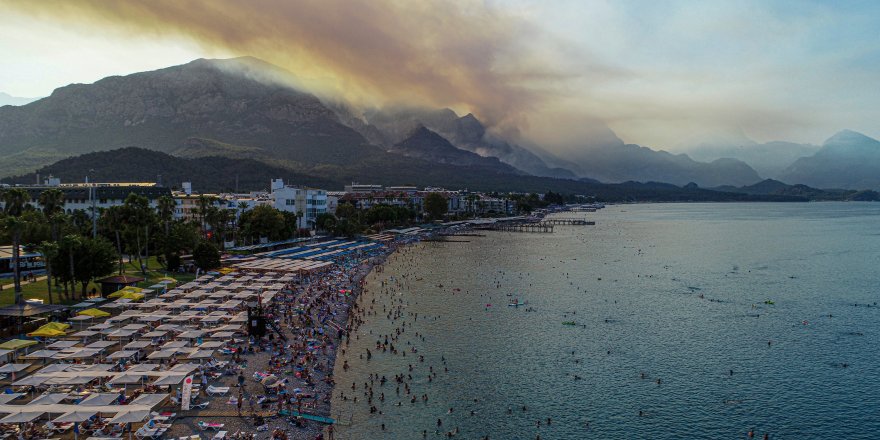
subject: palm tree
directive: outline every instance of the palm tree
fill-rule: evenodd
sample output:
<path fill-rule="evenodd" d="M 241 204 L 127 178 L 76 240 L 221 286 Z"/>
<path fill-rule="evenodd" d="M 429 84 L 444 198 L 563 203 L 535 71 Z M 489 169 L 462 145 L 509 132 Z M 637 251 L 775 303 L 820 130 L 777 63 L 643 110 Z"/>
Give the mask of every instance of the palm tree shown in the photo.
<path fill-rule="evenodd" d="M 165 195 L 157 199 L 157 210 L 159 219 L 163 224 L 166 237 L 170 234 L 170 224 L 173 219 L 173 216 L 176 205 L 174 199 L 169 196 Z"/>
<path fill-rule="evenodd" d="M 20 273 L 20 246 L 21 236 L 27 225 L 26 221 L 22 220 L 20 217 L 24 211 L 30 196 L 28 192 L 20 188 L 13 188 L 3 192 L 2 196 L 5 203 L 5 212 L 7 215 L 4 226 L 9 232 L 12 239 L 12 257 L 14 284 L 14 290 L 15 304 L 20 304 L 22 299 Z"/>
<path fill-rule="evenodd" d="M 209 213 L 209 208 L 213 206 L 214 198 L 209 196 L 204 195 L 200 195 L 197 200 L 197 206 L 196 211 L 200 218 L 203 234 L 207 240 L 207 217 Z"/>
<path fill-rule="evenodd" d="M 47 277 L 48 299 L 49 305 L 53 304 L 52 287 L 52 280 L 53 276 L 51 263 L 53 259 L 57 257 L 59 247 L 57 242 L 53 242 L 43 241 L 39 247 L 39 250 L 42 255 L 46 265 Z"/>
<path fill-rule="evenodd" d="M 52 240 L 57 241 L 58 240 L 57 231 L 57 226 L 58 214 L 63 213 L 64 199 L 64 193 L 60 190 L 56 188 L 53 188 L 42 191 L 39 195 L 38 199 L 39 203 L 42 207 L 42 211 L 48 221 L 49 220 L 52 232 Z"/>
<path fill-rule="evenodd" d="M 241 216 L 248 208 L 247 202 L 242 201 L 238 203 L 236 211 L 232 212 L 232 223 L 233 243 L 237 243 L 237 239 L 239 224 L 239 220 Z"/>
<path fill-rule="evenodd" d="M 117 245 L 119 269 L 119 275 L 122 275 L 124 269 L 122 245 L 120 232 L 126 222 L 126 214 L 124 208 L 121 206 L 110 206 L 104 213 L 108 227 L 115 235 Z"/>
<path fill-rule="evenodd" d="M 71 287 L 70 292 L 71 297 L 75 297 L 76 289 L 76 277 L 74 261 L 74 255 L 76 251 L 81 245 L 82 242 L 79 235 L 74 234 L 70 234 L 63 237 L 62 238 L 59 243 L 60 246 L 66 248 L 68 259 L 68 275 Z"/>

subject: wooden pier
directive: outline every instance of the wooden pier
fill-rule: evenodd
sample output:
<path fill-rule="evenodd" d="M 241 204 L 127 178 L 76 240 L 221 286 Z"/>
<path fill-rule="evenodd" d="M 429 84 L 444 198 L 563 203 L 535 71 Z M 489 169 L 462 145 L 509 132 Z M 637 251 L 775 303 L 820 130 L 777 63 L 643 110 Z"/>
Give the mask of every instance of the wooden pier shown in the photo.
<path fill-rule="evenodd" d="M 595 221 L 589 221 L 584 219 L 568 218 L 545 218 L 540 222 L 555 225 L 595 225 Z"/>
<path fill-rule="evenodd" d="M 491 230 L 507 232 L 518 232 L 541 233 L 553 233 L 554 225 L 547 223 L 539 222 L 537 223 L 519 223 L 495 224 L 490 227 Z"/>

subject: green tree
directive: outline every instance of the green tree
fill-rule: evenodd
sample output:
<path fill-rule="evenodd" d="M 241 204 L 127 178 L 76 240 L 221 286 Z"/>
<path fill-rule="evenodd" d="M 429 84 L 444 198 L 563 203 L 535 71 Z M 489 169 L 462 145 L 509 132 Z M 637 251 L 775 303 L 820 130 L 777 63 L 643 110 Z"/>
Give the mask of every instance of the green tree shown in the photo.
<path fill-rule="evenodd" d="M 39 245 L 38 250 L 42 254 L 46 269 L 47 277 L 46 277 L 48 293 L 48 301 L 50 305 L 53 304 L 52 285 L 53 274 L 52 267 L 52 261 L 56 258 L 59 251 L 59 246 L 57 242 L 44 241 Z"/>
<path fill-rule="evenodd" d="M 331 231 L 334 229 L 336 222 L 336 218 L 333 214 L 327 213 L 321 213 L 316 218 L 316 229 L 326 231 Z"/>
<path fill-rule="evenodd" d="M 233 213 L 232 222 L 233 242 L 238 243 L 239 230 L 241 226 L 240 221 L 242 214 L 248 210 L 249 206 L 247 202 L 242 201 L 237 204 L 237 210 Z"/>
<path fill-rule="evenodd" d="M 207 241 L 201 241 L 195 248 L 193 252 L 193 259 L 196 266 L 206 271 L 220 267 L 220 255 L 216 247 L 211 243 Z"/>
<path fill-rule="evenodd" d="M 438 193 L 432 192 L 425 197 L 424 206 L 425 211 L 431 219 L 440 219 L 448 212 L 448 203 L 445 197 Z"/>
<path fill-rule="evenodd" d="M 252 239 L 258 239 L 264 237 L 272 241 L 279 240 L 284 237 L 285 225 L 285 219 L 281 211 L 267 205 L 259 205 L 253 209 L 242 214 L 240 222 L 244 234 Z"/>
<path fill-rule="evenodd" d="M 176 204 L 173 198 L 167 195 L 163 195 L 157 199 L 157 213 L 159 221 L 161 222 L 166 236 L 170 234 L 170 225 L 173 220 L 174 211 L 176 207 Z"/>
<path fill-rule="evenodd" d="M 154 210 L 150 207 L 148 198 L 131 192 L 126 198 L 123 205 L 124 225 L 123 229 L 126 239 L 129 252 L 135 254 L 140 267 L 143 274 L 146 275 L 146 265 L 143 260 L 144 254 L 144 249 L 146 249 L 146 257 L 149 258 L 149 229 L 154 220 L 155 216 Z"/>
<path fill-rule="evenodd" d="M 199 196 L 197 200 L 196 213 L 200 220 L 203 235 L 207 240 L 207 218 L 210 209 L 213 205 L 216 199 L 214 197 L 208 196 L 203 194 Z"/>
<path fill-rule="evenodd" d="M 279 239 L 287 239 L 293 237 L 297 235 L 300 213 L 296 213 L 285 211 L 281 211 L 284 221 L 284 230 L 283 234 Z"/>
<path fill-rule="evenodd" d="M 59 215 L 63 214 L 64 198 L 64 193 L 60 190 L 56 188 L 52 188 L 42 191 L 40 194 L 38 200 L 42 208 L 42 212 L 50 224 L 52 240 L 56 241 L 59 239 L 57 227 L 60 219 Z"/>
<path fill-rule="evenodd" d="M 24 212 L 30 198 L 29 194 L 25 190 L 18 188 L 5 190 L 2 195 L 5 203 L 5 210 L 6 217 L 3 226 L 5 230 L 11 238 L 12 246 L 12 257 L 14 289 L 14 299 L 16 305 L 22 303 L 22 297 L 20 273 L 20 250 L 22 234 L 28 226 L 26 221 L 20 218 Z"/>
<path fill-rule="evenodd" d="M 63 237 L 59 243 L 59 250 L 58 254 L 64 261 L 67 270 L 61 274 L 61 278 L 64 283 L 64 291 L 65 297 L 69 299 L 70 297 L 75 296 L 76 268 L 75 261 L 81 257 L 79 249 L 82 244 L 83 237 L 79 235 L 70 234 Z M 71 288 L 68 291 L 68 282 Z"/>
<path fill-rule="evenodd" d="M 382 204 L 373 206 L 364 213 L 364 216 L 367 224 L 371 224 L 380 223 L 384 228 L 384 225 L 395 222 L 397 219 L 397 213 L 392 207 Z"/>
<path fill-rule="evenodd" d="M 116 258 L 116 253 L 111 243 L 103 237 L 85 238 L 80 239 L 78 245 L 75 249 L 75 257 L 76 261 L 74 275 L 75 280 L 81 284 L 81 298 L 85 299 L 88 284 L 96 278 L 107 275 L 113 272 Z"/>
<path fill-rule="evenodd" d="M 545 203 L 550 204 L 562 205 L 565 204 L 565 200 L 562 194 L 558 193 L 554 193 L 553 191 L 548 191 L 545 194 L 543 199 Z"/>
<path fill-rule="evenodd" d="M 342 218 L 337 221 L 334 227 L 333 232 L 335 236 L 345 236 L 350 238 L 353 237 L 361 231 L 361 226 L 356 218 Z"/>
<path fill-rule="evenodd" d="M 102 228 L 114 237 L 117 245 L 118 261 L 118 273 L 122 276 L 124 270 L 122 240 L 122 231 L 125 226 L 127 219 L 127 213 L 123 206 L 113 206 L 105 210 L 101 218 Z"/>
<path fill-rule="evenodd" d="M 166 270 L 175 270 L 169 267 L 169 255 L 172 255 L 174 250 L 168 247 L 173 247 L 173 243 L 170 238 L 171 232 L 171 224 L 173 221 L 173 217 L 176 206 L 175 200 L 166 194 L 157 199 L 157 213 L 158 221 L 162 224 L 164 233 L 160 240 L 161 244 L 160 249 L 161 250 Z"/>
<path fill-rule="evenodd" d="M 336 210 L 335 214 L 337 218 L 342 219 L 350 219 L 357 216 L 357 210 L 353 204 L 347 202 L 343 203 L 339 203 Z"/>

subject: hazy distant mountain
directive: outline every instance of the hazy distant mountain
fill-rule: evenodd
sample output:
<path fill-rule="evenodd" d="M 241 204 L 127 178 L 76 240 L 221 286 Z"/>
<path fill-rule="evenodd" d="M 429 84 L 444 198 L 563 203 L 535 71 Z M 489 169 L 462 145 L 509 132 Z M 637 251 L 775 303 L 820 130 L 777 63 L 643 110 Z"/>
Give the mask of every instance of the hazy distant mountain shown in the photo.
<path fill-rule="evenodd" d="M 688 154 L 694 159 L 700 161 L 710 161 L 722 158 L 731 158 L 740 160 L 746 163 L 756 170 L 761 176 L 771 178 L 776 177 L 799 158 L 809 156 L 818 151 L 820 147 L 815 145 L 776 141 L 760 144 L 748 140 L 739 144 L 701 144 L 691 150 Z"/>
<path fill-rule="evenodd" d="M 785 182 L 800 183 L 816 187 L 827 188 L 866 189 L 880 190 L 880 141 L 850 130 L 844 130 L 826 140 L 821 149 L 811 156 L 798 159 L 780 174 L 779 179 Z"/>
<path fill-rule="evenodd" d="M 413 157 L 437 163 L 467 166 L 482 166 L 513 174 L 521 174 L 522 172 L 500 161 L 494 157 L 484 157 L 472 152 L 460 149 L 456 147 L 443 137 L 423 126 L 420 126 L 406 138 L 392 146 L 389 151 L 409 157 Z"/>
<path fill-rule="evenodd" d="M 723 185 L 731 185 L 738 186 L 751 184 L 761 180 L 760 176 L 744 162 L 733 159 L 719 159 L 708 163 L 695 161 L 684 154 L 673 154 L 623 142 L 619 140 L 605 144 L 568 152 L 563 158 L 578 165 L 576 170 L 580 175 L 589 176 L 604 182 L 647 181 L 671 183 L 677 185 L 683 185 L 693 182 L 702 187 L 713 187 Z"/>
<path fill-rule="evenodd" d="M 820 189 L 801 184 L 791 185 L 786 184 L 777 180 L 767 179 L 753 185 L 738 187 L 723 186 L 712 189 L 727 192 L 736 192 L 755 195 L 781 195 L 799 197 L 803 197 L 814 201 L 845 200 L 874 201 L 880 200 L 880 193 L 870 190 Z"/>
<path fill-rule="evenodd" d="M 0 91 L 0 106 L 4 106 L 8 105 L 17 106 L 24 105 L 37 100 L 41 98 L 34 98 L 16 97 Z"/>

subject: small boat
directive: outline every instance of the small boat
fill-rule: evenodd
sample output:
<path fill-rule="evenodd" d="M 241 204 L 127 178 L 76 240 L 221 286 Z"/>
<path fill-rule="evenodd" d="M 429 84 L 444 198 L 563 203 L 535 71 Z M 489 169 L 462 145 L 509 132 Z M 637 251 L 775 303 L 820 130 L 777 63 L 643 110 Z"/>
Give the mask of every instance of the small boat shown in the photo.
<path fill-rule="evenodd" d="M 565 321 L 561 323 L 564 325 L 571 326 L 575 326 L 578 324 L 574 321 Z"/>
<path fill-rule="evenodd" d="M 763 304 L 771 305 L 775 305 L 775 302 L 771 300 L 767 300 L 763 302 L 765 303 Z"/>
<path fill-rule="evenodd" d="M 527 302 L 523 302 L 516 300 L 512 303 L 509 303 L 508 306 L 519 307 L 517 306 L 527 305 Z"/>

